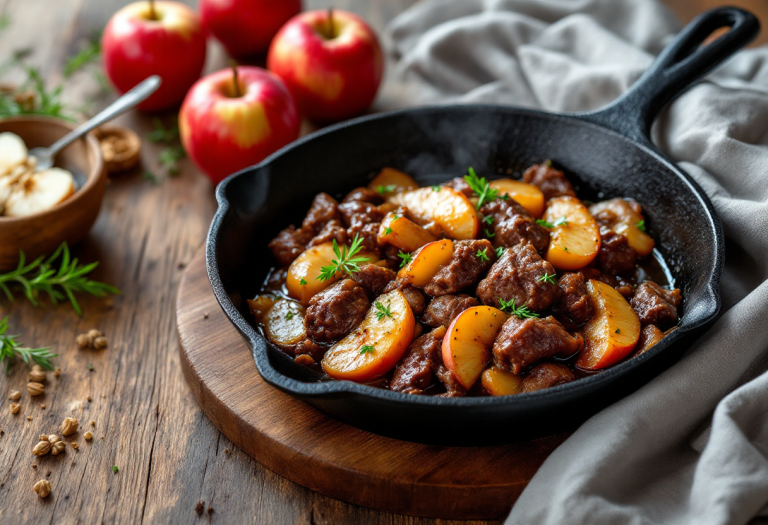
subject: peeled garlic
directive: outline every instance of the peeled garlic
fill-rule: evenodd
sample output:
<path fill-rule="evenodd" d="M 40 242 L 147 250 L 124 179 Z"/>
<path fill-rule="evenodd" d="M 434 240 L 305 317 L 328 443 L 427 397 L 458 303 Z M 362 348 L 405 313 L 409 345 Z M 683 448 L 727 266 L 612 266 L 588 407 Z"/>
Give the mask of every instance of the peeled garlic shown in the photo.
<path fill-rule="evenodd" d="M 37 173 L 27 173 L 13 188 L 5 203 L 4 210 L 6 216 L 15 217 L 30 215 L 47 210 L 62 202 L 75 192 L 74 178 L 70 172 L 56 167 L 53 167 Z"/>

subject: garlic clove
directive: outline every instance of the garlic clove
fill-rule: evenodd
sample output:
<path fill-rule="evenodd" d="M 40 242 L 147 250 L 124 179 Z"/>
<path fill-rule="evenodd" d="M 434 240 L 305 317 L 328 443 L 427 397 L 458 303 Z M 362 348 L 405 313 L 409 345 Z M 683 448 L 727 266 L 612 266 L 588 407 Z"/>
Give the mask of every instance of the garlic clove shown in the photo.
<path fill-rule="evenodd" d="M 27 148 L 23 140 L 16 134 L 8 132 L 0 133 L 0 171 L 7 171 L 20 164 L 26 161 L 28 154 Z"/>
<path fill-rule="evenodd" d="M 74 178 L 69 171 L 54 167 L 43 171 L 25 176 L 13 189 L 5 204 L 5 215 L 12 217 L 25 216 L 45 211 L 62 202 L 75 192 Z"/>

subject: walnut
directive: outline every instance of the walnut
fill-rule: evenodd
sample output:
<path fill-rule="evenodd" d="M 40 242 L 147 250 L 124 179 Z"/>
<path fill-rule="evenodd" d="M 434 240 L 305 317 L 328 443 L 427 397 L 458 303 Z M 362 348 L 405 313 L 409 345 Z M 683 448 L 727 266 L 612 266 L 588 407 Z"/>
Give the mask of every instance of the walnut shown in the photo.
<path fill-rule="evenodd" d="M 29 382 L 27 385 L 27 390 L 30 396 L 37 396 L 41 395 L 45 393 L 45 387 L 42 383 L 36 382 Z"/>
<path fill-rule="evenodd" d="M 52 488 L 51 483 L 47 480 L 43 479 L 38 481 L 33 487 L 34 493 L 35 491 L 40 498 L 45 498 L 50 495 Z"/>
<path fill-rule="evenodd" d="M 65 450 L 66 446 L 66 443 L 60 439 L 57 435 L 52 434 L 48 436 L 48 438 L 51 445 L 51 455 L 57 455 Z"/>
<path fill-rule="evenodd" d="M 35 446 L 32 451 L 33 455 L 38 456 L 42 456 L 48 454 L 52 448 L 52 444 L 47 440 L 40 440 Z"/>
<path fill-rule="evenodd" d="M 137 165 L 140 158 L 141 140 L 137 134 L 130 129 L 113 126 L 101 126 L 94 133 L 99 141 L 104 161 L 107 171 L 111 174 L 123 172 L 131 169 Z"/>
<path fill-rule="evenodd" d="M 28 375 L 29 382 L 45 383 L 47 380 L 46 374 L 43 369 L 39 365 L 35 365 Z"/>
<path fill-rule="evenodd" d="M 88 432 L 85 432 L 84 437 L 87 441 L 89 441 L 93 439 L 93 435 L 90 431 L 86 431 Z"/>
<path fill-rule="evenodd" d="M 9 398 L 9 399 L 13 401 L 17 401 L 20 399 L 21 395 L 20 391 L 17 390 L 13 390 L 10 395 Z"/>
<path fill-rule="evenodd" d="M 75 433 L 78 429 L 79 423 L 77 419 L 68 417 L 61 423 L 61 433 L 65 436 Z"/>
<path fill-rule="evenodd" d="M 12 414 L 17 414 L 20 410 L 20 405 L 17 403 L 11 403 L 10 406 L 10 410 Z"/>

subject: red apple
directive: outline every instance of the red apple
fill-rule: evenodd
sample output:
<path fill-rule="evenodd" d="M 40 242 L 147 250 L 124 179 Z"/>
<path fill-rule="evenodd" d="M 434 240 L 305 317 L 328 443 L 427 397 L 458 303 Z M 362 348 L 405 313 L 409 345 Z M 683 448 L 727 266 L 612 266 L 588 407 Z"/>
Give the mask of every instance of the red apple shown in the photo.
<path fill-rule="evenodd" d="M 138 107 L 144 111 L 155 111 L 165 109 L 179 104 L 192 84 L 199 78 L 204 65 L 206 52 L 206 37 L 199 18 L 193 10 L 181 3 L 166 1 L 143 1 L 130 4 L 114 14 L 105 28 L 102 39 L 102 52 L 105 70 L 113 85 L 120 93 L 124 93 L 149 76 L 155 74 L 159 75 L 163 81 L 159 89 Z"/>
<path fill-rule="evenodd" d="M 383 74 L 383 60 L 381 48 L 374 32 L 365 22 L 354 14 L 338 10 L 328 11 L 310 11 L 296 16 L 287 22 L 274 38 L 268 54 L 268 68 L 282 78 L 295 98 L 300 111 L 308 118 L 319 121 L 332 121 L 344 119 L 359 114 L 369 107 L 375 96 Z"/>
<path fill-rule="evenodd" d="M 181 140 L 187 153 L 215 184 L 234 172 L 257 163 L 273 152 L 297 138 L 300 130 L 300 119 L 289 91 L 278 77 L 261 68 L 249 66 L 239 67 L 218 71 L 201 79 L 191 88 L 182 105 L 179 118 Z"/>
<path fill-rule="evenodd" d="M 266 53 L 272 39 L 281 27 L 292 17 L 302 11 L 302 0 L 200 0 L 199 9 L 204 26 L 224 45 L 230 55 L 237 57 Z"/>

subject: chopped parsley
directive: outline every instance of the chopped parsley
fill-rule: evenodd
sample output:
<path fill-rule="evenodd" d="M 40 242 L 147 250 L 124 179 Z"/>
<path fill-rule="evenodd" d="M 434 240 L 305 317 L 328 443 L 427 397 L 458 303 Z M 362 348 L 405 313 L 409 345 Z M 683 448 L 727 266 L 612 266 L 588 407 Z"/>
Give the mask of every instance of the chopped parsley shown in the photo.
<path fill-rule="evenodd" d="M 385 230 L 385 235 L 387 235 L 391 234 L 393 230 L 392 229 L 391 227 L 387 227 Z"/>
<path fill-rule="evenodd" d="M 556 279 L 556 274 L 549 275 L 549 274 L 545 272 L 546 273 L 542 276 L 538 278 L 538 282 L 546 282 L 552 284 L 556 284 L 555 277 Z"/>
<path fill-rule="evenodd" d="M 540 318 L 539 314 L 532 311 L 526 306 L 516 306 L 514 298 L 509 301 L 499 298 L 500 308 L 501 310 L 514 315 L 521 319 L 530 318 Z"/>
<path fill-rule="evenodd" d="M 556 219 L 554 223 L 541 219 L 536 219 L 536 223 L 546 228 L 552 229 L 557 226 L 564 225 L 568 224 L 566 216 Z"/>
<path fill-rule="evenodd" d="M 293 311 L 290 311 L 286 313 L 285 318 L 287 320 L 291 320 L 294 316 L 295 315 Z"/>
<path fill-rule="evenodd" d="M 499 258 L 503 255 L 505 248 L 503 247 L 499 247 L 495 250 L 498 258 Z"/>
<path fill-rule="evenodd" d="M 493 223 L 494 219 L 495 218 L 491 215 L 490 215 L 483 217 L 483 222 L 489 225 L 490 225 Z"/>
<path fill-rule="evenodd" d="M 411 253 L 404 253 L 401 251 L 399 251 L 398 255 L 402 260 L 400 266 L 400 268 L 402 268 L 413 260 L 413 257 Z"/>
<path fill-rule="evenodd" d="M 434 185 L 430 188 L 432 188 L 432 191 L 436 192 L 440 192 L 441 190 L 441 186 L 437 185 Z"/>
<path fill-rule="evenodd" d="M 361 347 L 360 354 L 373 353 L 374 347 L 373 345 L 365 345 Z"/>
<path fill-rule="evenodd" d="M 341 273 L 345 272 L 349 274 L 360 271 L 358 264 L 370 260 L 366 257 L 354 257 L 362 248 L 363 239 L 357 233 L 350 247 L 344 246 L 340 250 L 335 239 L 333 241 L 333 250 L 337 258 L 332 260 L 332 264 L 321 268 L 321 273 L 316 279 L 323 281 L 329 280 L 337 273 Z"/>
<path fill-rule="evenodd" d="M 615 331 L 616 334 L 620 334 L 621 333 L 620 329 L 617 328 Z"/>
<path fill-rule="evenodd" d="M 389 193 L 394 192 L 397 187 L 397 186 L 393 184 L 391 185 L 385 185 L 387 186 L 379 185 L 377 188 L 377 192 L 380 194 Z"/>
<path fill-rule="evenodd" d="M 306 285 L 307 283 L 307 281 L 303 278 L 301 278 L 300 281 L 300 285 Z"/>
<path fill-rule="evenodd" d="M 645 221 L 643 220 L 639 220 L 635 225 L 640 231 L 645 232 L 646 230 Z"/>
<path fill-rule="evenodd" d="M 495 237 L 495 233 L 491 232 L 486 228 L 485 231 L 484 229 L 486 235 L 488 239 Z"/>
<path fill-rule="evenodd" d="M 119 471 L 119 467 L 115 465 L 114 464 L 111 468 L 112 472 L 115 474 L 117 474 Z"/>
<path fill-rule="evenodd" d="M 392 318 L 392 316 L 389 303 L 386 307 L 376 300 L 375 305 L 377 310 L 376 315 L 378 320 L 380 321 L 386 316 Z"/>
<path fill-rule="evenodd" d="M 488 262 L 489 260 L 487 253 L 488 248 L 486 246 L 486 248 L 482 250 L 478 250 L 475 255 L 477 257 L 482 261 L 480 262 Z"/>
<path fill-rule="evenodd" d="M 490 202 L 494 200 L 498 197 L 498 190 L 490 188 L 490 184 L 485 177 L 479 177 L 471 166 L 468 170 L 469 175 L 464 176 L 464 179 L 478 198 L 478 202 L 475 208 L 479 209 L 485 202 Z"/>

